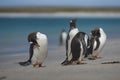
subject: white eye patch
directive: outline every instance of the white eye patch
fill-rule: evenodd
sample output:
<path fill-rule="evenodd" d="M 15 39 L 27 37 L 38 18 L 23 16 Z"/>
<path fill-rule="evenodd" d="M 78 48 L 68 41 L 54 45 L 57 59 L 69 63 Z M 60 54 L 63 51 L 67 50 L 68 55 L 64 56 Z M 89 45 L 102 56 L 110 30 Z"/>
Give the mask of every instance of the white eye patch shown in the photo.
<path fill-rule="evenodd" d="M 29 42 L 31 44 L 34 42 Z"/>

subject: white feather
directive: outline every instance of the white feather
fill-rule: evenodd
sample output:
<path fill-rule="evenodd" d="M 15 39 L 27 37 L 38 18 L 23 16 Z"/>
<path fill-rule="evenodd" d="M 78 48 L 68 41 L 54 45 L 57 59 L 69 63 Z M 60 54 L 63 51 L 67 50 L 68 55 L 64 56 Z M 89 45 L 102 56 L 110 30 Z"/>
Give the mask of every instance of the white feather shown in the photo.
<path fill-rule="evenodd" d="M 83 45 L 81 45 L 82 43 L 79 39 L 80 46 L 80 50 L 81 48 L 80 53 L 79 61 L 82 61 L 83 57 Z"/>
<path fill-rule="evenodd" d="M 68 44 L 68 60 L 69 62 L 72 58 L 71 49 L 71 42 L 74 36 L 79 32 L 78 28 L 75 28 L 71 30 L 68 35 L 69 35 L 70 39 L 69 37 Z"/>
<path fill-rule="evenodd" d="M 100 28 L 100 33 L 101 35 L 99 39 L 100 41 L 100 45 L 98 49 L 94 51 L 93 50 L 93 55 L 99 54 L 102 50 L 105 44 L 107 36 L 106 35 L 102 28 Z M 97 45 L 96 42 L 96 40 L 94 44 L 94 49 L 95 49 Z"/>
<path fill-rule="evenodd" d="M 38 43 L 40 47 L 36 46 L 34 46 L 34 48 L 33 52 L 34 50 L 32 60 L 32 64 L 35 64 L 37 61 L 37 63 L 41 63 L 41 65 L 47 56 L 48 52 L 48 45 L 47 36 L 46 35 L 39 32 L 38 31 L 36 35 L 37 37 L 37 43 Z"/>

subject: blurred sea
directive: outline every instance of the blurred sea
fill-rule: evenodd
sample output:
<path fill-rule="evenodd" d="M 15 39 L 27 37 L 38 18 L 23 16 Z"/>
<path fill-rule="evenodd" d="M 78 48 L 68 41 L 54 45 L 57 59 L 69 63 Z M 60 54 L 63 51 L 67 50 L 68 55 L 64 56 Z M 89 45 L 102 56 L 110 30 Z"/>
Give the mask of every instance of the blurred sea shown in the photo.
<path fill-rule="evenodd" d="M 23 18 L 19 17 L 11 18 L 2 17 L 1 19 L 0 17 L 0 55 L 7 54 L 13 54 L 26 53 L 28 54 L 29 43 L 27 41 L 27 37 L 29 33 L 36 31 L 38 31 L 47 35 L 49 44 L 48 49 L 50 50 L 53 48 L 51 47 L 59 46 L 59 37 L 62 30 L 63 29 L 65 29 L 67 33 L 69 28 L 69 23 L 72 18 L 59 17 L 51 18 L 53 17 L 48 18 L 40 17 L 36 18 L 30 17 Z M 120 38 L 120 18 L 77 18 L 77 26 L 81 32 L 82 30 L 88 34 L 89 34 L 91 30 L 97 27 L 99 27 L 103 28 L 107 35 L 107 38 L 110 39 L 116 38 Z"/>

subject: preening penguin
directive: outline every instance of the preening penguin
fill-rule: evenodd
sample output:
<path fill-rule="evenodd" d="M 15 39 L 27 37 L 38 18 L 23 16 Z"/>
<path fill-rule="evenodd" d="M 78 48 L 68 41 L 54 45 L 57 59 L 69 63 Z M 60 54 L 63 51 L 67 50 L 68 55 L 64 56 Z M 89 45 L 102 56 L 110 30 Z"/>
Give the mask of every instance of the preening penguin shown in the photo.
<path fill-rule="evenodd" d="M 48 45 L 47 36 L 46 35 L 39 32 L 33 32 L 29 34 L 28 37 L 28 42 L 30 43 L 29 54 L 29 59 L 28 60 L 23 62 L 19 62 L 20 65 L 23 66 L 27 66 L 31 64 L 32 63 L 34 67 L 39 66 L 37 67 L 41 67 L 43 62 L 47 56 L 48 52 Z"/>
<path fill-rule="evenodd" d="M 46 35 L 39 32 L 36 32 L 36 41 L 35 39 L 36 42 L 33 48 L 33 52 L 32 63 L 34 67 L 39 66 L 37 67 L 41 67 L 43 62 L 47 56 L 48 52 L 48 45 L 47 36 Z M 32 43 L 34 43 L 33 40 Z"/>
<path fill-rule="evenodd" d="M 92 56 L 94 59 L 100 58 L 98 56 L 99 54 L 102 50 L 105 44 L 107 38 L 106 34 L 102 28 L 97 28 L 91 31 L 91 37 L 90 41 L 91 43 L 90 47 L 88 51 Z"/>

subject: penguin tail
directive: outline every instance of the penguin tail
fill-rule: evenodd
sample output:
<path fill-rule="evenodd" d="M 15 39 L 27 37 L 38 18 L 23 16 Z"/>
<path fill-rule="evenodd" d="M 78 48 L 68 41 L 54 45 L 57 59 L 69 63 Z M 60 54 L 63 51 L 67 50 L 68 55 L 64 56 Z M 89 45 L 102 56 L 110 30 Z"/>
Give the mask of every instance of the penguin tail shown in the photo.
<path fill-rule="evenodd" d="M 28 66 L 32 63 L 29 61 L 25 61 L 23 62 L 18 62 L 19 65 L 24 66 Z"/>
<path fill-rule="evenodd" d="M 66 59 L 66 60 L 61 63 L 61 65 L 65 65 L 63 66 L 67 65 L 70 65 L 72 63 Z"/>

